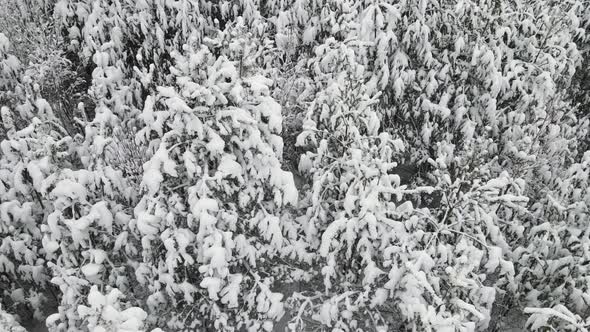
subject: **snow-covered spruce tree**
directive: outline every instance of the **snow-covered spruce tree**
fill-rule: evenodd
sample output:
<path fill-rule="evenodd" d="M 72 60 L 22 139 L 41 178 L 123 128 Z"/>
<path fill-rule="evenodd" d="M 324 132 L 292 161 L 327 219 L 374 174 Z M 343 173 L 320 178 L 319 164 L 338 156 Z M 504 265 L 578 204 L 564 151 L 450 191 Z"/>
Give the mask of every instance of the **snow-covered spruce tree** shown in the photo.
<path fill-rule="evenodd" d="M 306 229 L 309 246 L 319 253 L 318 260 L 323 266 L 320 270 L 325 292 L 293 298 L 300 308 L 292 322 L 294 328 L 309 325 L 302 319 L 306 314 L 321 324 L 342 330 L 377 327 L 384 329 L 445 329 L 470 330 L 487 327 L 494 298 L 494 288 L 480 285 L 485 278 L 480 277 L 487 257 L 490 272 L 499 265 L 502 272 L 510 274 L 510 266 L 501 258 L 501 248 L 478 248 L 482 241 L 453 227 L 446 219 L 438 219 L 426 208 L 414 208 L 411 198 L 419 193 L 432 194 L 435 187 L 408 187 L 400 184 L 400 177 L 394 169 L 406 154 L 406 147 L 400 138 L 381 131 L 379 93 L 368 85 L 363 66 L 357 62 L 358 40 L 349 39 L 344 42 L 328 39 L 316 49 L 317 61 L 311 61 L 318 84 L 316 98 L 311 106 L 298 144 L 315 148 L 301 157 L 300 168 L 313 174 L 313 188 Z"/>
<path fill-rule="evenodd" d="M 74 310 L 92 284 L 111 284 L 123 289 L 128 289 L 126 274 L 128 270 L 115 241 L 122 227 L 126 227 L 129 219 L 123 211 L 130 200 L 129 190 L 122 178 L 121 172 L 101 163 L 104 146 L 108 141 L 100 136 L 106 123 L 114 121 L 108 110 L 101 110 L 92 122 L 86 124 L 87 144 L 80 144 L 81 136 L 71 138 L 54 115 L 51 106 L 45 99 L 38 97 L 32 102 L 28 101 L 41 93 L 25 74 L 20 84 L 25 92 L 25 104 L 16 105 L 16 109 L 29 111 L 21 113 L 21 117 L 29 120 L 32 124 L 20 130 L 12 129 L 7 140 L 2 141 L 2 201 L 1 208 L 3 227 L 2 256 L 10 285 L 12 301 L 27 303 L 34 311 L 35 318 L 43 319 L 42 303 L 49 294 L 50 283 L 59 286 L 60 313 L 53 316 L 52 321 L 61 320 L 56 326 L 60 329 L 76 330 L 82 327 Z"/>
<path fill-rule="evenodd" d="M 99 53 L 94 59 L 93 85 L 90 92 L 98 107 L 90 113 L 96 115 L 92 121 L 88 121 L 83 107 L 77 120 L 55 112 L 55 108 L 75 112 L 75 108 L 54 96 L 48 100 L 41 97 L 56 91 L 46 87 L 46 73 L 56 73 L 55 69 L 46 70 L 46 65 L 56 66 L 55 56 L 51 62 L 42 58 L 38 64 L 31 58 L 28 66 L 14 77 L 9 105 L 18 112 L 7 113 L 3 106 L 3 119 L 6 113 L 23 121 L 13 126 L 20 129 L 18 125 L 30 121 L 32 125 L 13 133 L 2 145 L 3 182 L 7 195 L 3 198 L 2 221 L 10 224 L 2 230 L 8 234 L 3 240 L 2 248 L 8 258 L 13 258 L 12 272 L 18 271 L 8 289 L 14 290 L 10 296 L 14 302 L 29 302 L 37 319 L 43 319 L 42 303 L 52 285 L 58 285 L 61 291 L 56 300 L 60 303 L 59 313 L 52 316 L 52 323 L 57 330 L 78 330 L 84 326 L 76 310 L 91 285 L 112 285 L 125 291 L 129 289 L 127 276 L 130 272 L 125 254 L 131 249 L 121 244 L 123 234 L 117 237 L 127 226 L 129 218 L 124 210 L 130 211 L 129 205 L 133 197 L 121 174 L 110 165 L 111 157 L 104 154 L 105 146 L 111 144 L 112 128 L 122 124 L 107 106 L 117 106 L 126 103 L 122 98 L 129 95 L 128 89 L 118 89 L 117 71 L 110 67 L 108 58 Z M 52 87 L 73 85 L 60 73 L 49 79 L 54 80 Z M 85 136 L 70 137 L 76 132 L 68 129 L 80 124 L 85 125 Z M 128 251 L 122 253 L 121 247 Z"/>
<path fill-rule="evenodd" d="M 170 71 L 175 77 L 175 85 L 157 87 L 157 93 L 148 97 L 141 118 L 146 125 L 137 134 L 137 140 L 155 143 L 155 153 L 145 165 L 142 184 L 146 192 L 135 208 L 133 226 L 141 237 L 143 261 L 135 268 L 139 283 L 149 291 L 147 306 L 159 320 L 167 321 L 170 328 L 200 328 L 272 330 L 273 323 L 283 315 L 282 295 L 275 291 L 273 274 L 270 269 L 277 258 L 295 249 L 289 247 L 289 239 L 295 229 L 291 220 L 282 216 L 281 209 L 298 201 L 291 174 L 281 170 L 281 107 L 268 95 L 271 82 L 255 62 L 264 47 L 256 43 L 238 18 L 235 23 L 214 39 L 207 39 L 204 45 L 188 43 L 182 52 L 172 52 L 174 64 Z M 212 53 L 220 44 L 224 46 L 217 57 Z M 167 313 L 161 309 L 170 307 L 175 308 Z"/>
<path fill-rule="evenodd" d="M 6 64 L 3 79 L 9 74 L 8 97 L 1 101 L 11 107 L 2 107 L 2 118 L 10 138 L 2 142 L 1 164 L 2 168 L 2 256 L 9 286 L 2 288 L 13 293 L 4 295 L 13 303 L 25 303 L 31 307 L 36 319 L 43 319 L 43 303 L 53 285 L 58 284 L 62 293 L 57 295 L 61 304 L 59 313 L 51 318 L 58 330 L 79 330 L 82 326 L 76 308 L 92 284 L 112 285 L 124 290 L 128 290 L 126 256 L 121 256 L 121 227 L 126 228 L 129 219 L 123 210 L 131 211 L 128 205 L 132 200 L 132 196 L 119 171 L 108 165 L 112 158 L 104 155 L 104 148 L 111 143 L 112 128 L 121 123 L 105 105 L 124 104 L 125 89 L 109 100 L 106 96 L 117 88 L 117 72 L 114 67 L 106 68 L 109 59 L 98 54 L 93 60 L 98 69 L 93 74 L 92 96 L 99 106 L 90 112 L 97 115 L 89 122 L 83 108 L 79 114 L 78 124 L 72 117 L 64 117 L 55 110 L 77 111 L 54 96 L 48 100 L 41 97 L 57 91 L 46 88 L 46 73 L 56 73 L 54 69 L 46 69 L 47 65 L 56 66 L 55 61 L 31 58 L 28 65 L 18 72 L 17 67 L 8 65 L 16 63 L 14 58 L 3 56 Z M 52 87 L 72 85 L 67 76 L 63 76 L 63 68 L 59 68 L 62 72 L 51 78 Z M 85 126 L 85 136 L 70 137 L 76 132 L 67 129 L 81 124 Z M 32 124 L 22 128 L 27 121 Z"/>
<path fill-rule="evenodd" d="M 85 167 L 81 169 L 68 169 L 64 167 L 45 180 L 46 186 L 52 189 L 47 193 L 52 206 L 42 229 L 44 233 L 43 244 L 52 274 L 52 283 L 59 286 L 61 292 L 59 312 L 47 320 L 58 330 L 76 330 L 86 327 L 87 322 L 78 308 L 91 287 L 114 287 L 133 298 L 135 277 L 129 265 L 129 259 L 138 253 L 133 246 L 127 243 L 127 232 L 131 218 L 129 205 L 134 202 L 134 192 L 130 182 L 126 181 L 122 171 L 105 164 L 106 160 L 104 146 L 110 142 L 102 136 L 106 123 L 117 120 L 105 107 L 99 111 L 92 122 L 86 124 L 86 142 L 93 142 L 89 145 L 81 144 L 76 154 L 82 156 L 79 162 Z"/>
<path fill-rule="evenodd" d="M 2 270 L 3 298 L 21 313 L 29 312 L 37 319 L 42 319 L 46 313 L 42 309 L 47 297 L 52 297 L 46 265 L 46 252 L 41 243 L 43 227 L 51 203 L 46 195 L 49 183 L 44 181 L 49 176 L 63 168 L 75 167 L 76 157 L 71 148 L 71 140 L 61 120 L 55 116 L 52 107 L 47 100 L 42 97 L 40 86 L 29 76 L 30 72 L 23 66 L 19 66 L 16 58 L 7 54 L 8 42 L 4 35 L 0 35 L 3 42 L 3 74 L 2 81 L 3 89 L 1 113 L 3 125 L 7 136 L 0 144 L 1 149 L 0 162 L 2 166 L 0 179 L 0 232 L 2 236 L 0 247 L 0 255 Z"/>

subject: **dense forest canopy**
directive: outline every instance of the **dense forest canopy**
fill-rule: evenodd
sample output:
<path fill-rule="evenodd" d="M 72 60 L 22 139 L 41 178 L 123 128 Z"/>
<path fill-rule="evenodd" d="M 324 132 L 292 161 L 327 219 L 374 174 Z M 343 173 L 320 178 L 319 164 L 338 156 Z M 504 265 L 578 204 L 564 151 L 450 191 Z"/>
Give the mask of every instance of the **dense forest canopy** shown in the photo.
<path fill-rule="evenodd" d="M 0 324 L 18 319 L 25 325 L 38 320 L 51 331 L 435 331 L 508 331 L 510 322 L 532 331 L 590 331 L 590 43 L 590 4 L 577 0 L 0 0 L 0 308 Z"/>

